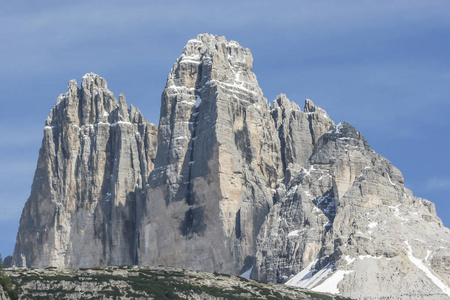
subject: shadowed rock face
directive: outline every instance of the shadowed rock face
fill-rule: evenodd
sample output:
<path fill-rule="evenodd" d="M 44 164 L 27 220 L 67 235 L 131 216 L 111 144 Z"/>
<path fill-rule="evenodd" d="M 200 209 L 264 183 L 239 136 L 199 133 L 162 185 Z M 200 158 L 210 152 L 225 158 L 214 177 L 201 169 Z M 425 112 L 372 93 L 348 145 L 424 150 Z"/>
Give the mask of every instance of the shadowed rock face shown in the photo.
<path fill-rule="evenodd" d="M 80 88 L 71 80 L 67 94 L 60 96 L 46 123 L 43 142 L 31 194 L 23 213 L 13 260 L 15 265 L 73 267 L 122 264 L 163 265 L 233 274 L 250 273 L 252 278 L 284 283 L 361 298 L 376 299 L 393 295 L 399 299 L 426 296 L 432 299 L 444 299 L 450 284 L 449 253 L 450 233 L 437 216 L 431 202 L 415 197 L 404 187 L 402 174 L 388 161 L 373 151 L 360 132 L 347 123 L 334 124 L 325 111 L 306 99 L 303 111 L 282 93 L 269 106 L 252 71 L 252 56 L 249 50 L 222 37 L 203 34 L 188 42 L 170 72 L 162 96 L 159 128 L 146 122 L 141 113 L 132 106 L 128 109 L 123 96 L 117 101 L 107 87 L 104 79 L 94 74 L 86 74 Z"/>

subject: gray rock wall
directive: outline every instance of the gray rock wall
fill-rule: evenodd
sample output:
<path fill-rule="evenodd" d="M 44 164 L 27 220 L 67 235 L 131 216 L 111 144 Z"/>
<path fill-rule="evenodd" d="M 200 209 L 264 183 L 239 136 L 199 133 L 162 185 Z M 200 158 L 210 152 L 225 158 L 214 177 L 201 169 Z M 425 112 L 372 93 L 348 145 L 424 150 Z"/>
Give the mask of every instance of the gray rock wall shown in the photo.
<path fill-rule="evenodd" d="M 140 237 L 139 262 L 145 264 L 172 264 L 188 268 L 218 271 L 236 274 L 242 269 L 246 258 L 250 267 L 252 254 L 255 250 L 255 238 L 266 214 L 272 205 L 273 189 L 282 174 L 279 142 L 267 102 L 258 86 L 255 75 L 251 72 L 252 56 L 249 50 L 225 39 L 207 35 L 203 35 L 194 40 L 189 41 L 168 77 L 166 88 L 163 92 L 158 141 L 158 151 L 155 169 L 150 176 L 146 214 L 141 224 Z"/>
<path fill-rule="evenodd" d="M 382 299 L 391 297 L 397 299 L 447 299 L 450 295 L 447 259 L 450 255 L 450 232 L 436 215 L 434 205 L 429 201 L 415 197 L 404 187 L 402 174 L 388 161 L 371 150 L 361 134 L 345 122 L 336 126 L 322 136 L 317 143 L 308 164 L 292 182 L 285 196 L 273 208 L 267 217 L 258 237 L 258 249 L 252 277 L 320 291 L 332 292 L 358 299 Z"/>
<path fill-rule="evenodd" d="M 387 160 L 374 152 L 357 130 L 345 122 L 335 125 L 326 112 L 307 99 L 303 111 L 282 93 L 269 105 L 260 88 L 252 68 L 253 59 L 250 50 L 222 37 L 203 34 L 188 42 L 170 72 L 162 95 L 159 127 L 146 122 L 141 113 L 132 106 L 128 109 L 122 94 L 118 102 L 107 88 L 105 80 L 94 74 L 86 74 L 79 89 L 75 81 L 69 82 L 69 91 L 60 97 L 46 122 L 43 141 L 31 193 L 23 211 L 13 261 L 15 265 L 39 267 L 84 267 L 100 265 L 163 265 L 238 275 L 245 272 L 253 278 L 339 294 L 360 299 L 413 298 L 447 299 L 450 294 L 450 233 L 437 216 L 433 203 L 413 196 L 404 186 L 402 174 Z"/>
<path fill-rule="evenodd" d="M 92 73 L 84 75 L 80 89 L 74 80 L 70 81 L 68 93 L 58 97 L 57 102 L 46 121 L 43 139 L 31 193 L 23 211 L 13 259 L 16 265 L 40 267 L 54 266 L 61 267 L 80 267 L 100 265 L 132 264 L 135 260 L 135 240 L 137 207 L 145 200 L 145 185 L 155 157 L 157 127 L 145 121 L 140 112 L 132 106 L 129 110 L 122 94 L 119 103 L 107 88 L 106 80 Z"/>

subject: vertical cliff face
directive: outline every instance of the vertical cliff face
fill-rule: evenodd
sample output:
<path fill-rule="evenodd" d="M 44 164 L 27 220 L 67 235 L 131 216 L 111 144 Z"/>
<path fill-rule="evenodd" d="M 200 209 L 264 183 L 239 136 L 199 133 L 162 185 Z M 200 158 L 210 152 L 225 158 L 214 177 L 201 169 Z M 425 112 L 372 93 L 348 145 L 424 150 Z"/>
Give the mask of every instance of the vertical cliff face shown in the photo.
<path fill-rule="evenodd" d="M 163 92 L 156 165 L 150 177 L 146 213 L 141 224 L 139 262 L 145 264 L 173 264 L 195 269 L 215 270 L 235 274 L 242 268 L 246 259 L 250 262 L 255 249 L 255 239 L 260 226 L 273 203 L 273 189 L 282 174 L 282 164 L 279 153 L 280 144 L 267 102 L 262 93 L 252 72 L 252 56 L 249 50 L 225 39 L 208 35 L 201 35 L 197 39 L 189 41 L 169 74 L 166 87 Z"/>
<path fill-rule="evenodd" d="M 103 79 L 94 74 L 86 74 L 80 88 L 71 80 L 67 94 L 59 97 L 47 120 L 32 190 L 23 212 L 13 260 L 15 264 L 37 267 L 82 267 L 102 265 L 165 265 L 200 270 L 249 275 L 253 278 L 303 287 L 363 299 L 381 299 L 392 296 L 398 299 L 420 298 L 443 299 L 450 295 L 450 231 L 442 225 L 431 202 L 415 197 L 404 187 L 402 174 L 388 161 L 373 151 L 360 133 L 347 123 L 334 124 L 325 111 L 306 99 L 303 111 L 282 93 L 269 106 L 252 71 L 252 56 L 249 50 L 222 37 L 203 34 L 188 42 L 169 74 L 162 96 L 159 128 L 146 122 L 141 113 L 132 106 L 128 108 L 122 95 L 116 100 Z"/>
<path fill-rule="evenodd" d="M 41 267 L 51 266 L 66 267 L 77 267 L 116 264 L 133 264 L 135 259 L 136 205 L 145 199 L 144 189 L 149 174 L 152 169 L 156 150 L 156 126 L 146 122 L 141 113 L 132 106 L 129 110 L 122 94 L 119 103 L 107 88 L 106 80 L 94 74 L 85 74 L 80 89 L 74 80 L 70 81 L 67 94 L 60 96 L 46 121 L 43 139 L 30 197 L 27 202 L 22 215 L 13 261 L 18 265 Z"/>
<path fill-rule="evenodd" d="M 341 123 L 333 127 L 318 140 L 308 163 L 291 183 L 285 197 L 273 207 L 260 231 L 253 277 L 261 279 L 321 291 L 331 292 L 358 299 L 377 299 L 391 297 L 397 299 L 447 299 L 450 294 L 450 285 L 448 263 L 450 243 L 450 232 L 436 215 L 434 205 L 429 201 L 415 197 L 404 187 L 402 174 L 389 161 L 372 151 L 360 133 L 348 124 Z"/>
<path fill-rule="evenodd" d="M 318 138 L 333 124 L 324 111 L 307 101 L 305 112 L 301 112 L 298 106 L 283 95 L 279 96 L 271 109 L 264 97 L 252 69 L 252 56 L 249 50 L 232 41 L 206 34 L 189 41 L 169 74 L 166 87 L 163 92 L 156 164 L 149 181 L 150 188 L 147 192 L 146 210 L 140 229 L 139 264 L 172 264 L 193 269 L 211 270 L 237 274 L 251 268 L 256 248 L 256 237 L 265 218 L 273 205 L 285 191 L 284 185 L 307 161 Z"/>

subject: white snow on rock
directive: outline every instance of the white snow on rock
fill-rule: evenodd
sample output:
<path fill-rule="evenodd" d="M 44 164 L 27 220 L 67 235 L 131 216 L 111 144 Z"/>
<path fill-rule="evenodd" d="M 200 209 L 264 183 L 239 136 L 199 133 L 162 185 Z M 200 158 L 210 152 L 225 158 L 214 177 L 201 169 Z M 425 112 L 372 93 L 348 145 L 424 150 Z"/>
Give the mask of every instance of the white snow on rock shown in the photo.
<path fill-rule="evenodd" d="M 329 293 L 334 294 L 339 294 L 339 291 L 338 286 L 339 282 L 343 280 L 344 276 L 353 272 L 355 272 L 353 270 L 347 271 L 342 270 L 338 270 L 334 273 L 327 279 L 324 282 L 317 286 L 312 289 L 313 291 Z"/>
<path fill-rule="evenodd" d="M 357 259 L 355 258 L 350 258 L 350 256 L 348 255 L 343 258 L 346 260 L 347 264 L 348 265 L 352 263 Z"/>
<path fill-rule="evenodd" d="M 202 100 L 197 94 L 196 99 L 196 100 L 194 104 L 195 107 L 199 107 L 200 103 L 201 105 Z"/>
<path fill-rule="evenodd" d="M 307 267 L 300 272 L 285 283 L 286 285 L 293 286 L 298 286 L 298 284 L 300 284 L 302 280 L 307 280 L 307 279 L 312 277 L 312 274 L 314 270 L 313 268 L 314 266 L 317 262 L 317 260 L 311 262 Z"/>
<path fill-rule="evenodd" d="M 377 226 L 378 224 L 378 222 L 372 222 L 368 224 L 368 226 L 369 228 L 373 228 Z"/>
<path fill-rule="evenodd" d="M 294 236 L 298 236 L 299 230 L 295 230 L 293 231 L 292 231 L 288 233 L 288 237 Z"/>
<path fill-rule="evenodd" d="M 248 279 L 250 279 L 250 275 L 252 271 L 253 267 L 251 267 L 251 268 L 240 275 L 240 277 Z"/>
<path fill-rule="evenodd" d="M 407 221 L 407 219 L 403 218 L 400 216 L 400 212 L 399 207 L 401 204 L 397 204 L 396 206 L 387 206 L 392 209 L 393 209 L 393 212 L 396 217 L 403 221 Z"/>
<path fill-rule="evenodd" d="M 314 269 L 312 269 L 317 261 L 314 261 L 303 270 L 287 282 L 284 284 L 291 286 L 295 286 L 297 287 L 311 289 L 330 275 L 333 271 L 334 265 L 330 263 L 318 271 Z"/>
<path fill-rule="evenodd" d="M 382 256 L 376 257 L 377 256 L 365 255 L 360 255 L 359 258 L 360 260 L 367 259 L 376 259 L 378 260 L 382 258 Z"/>
<path fill-rule="evenodd" d="M 408 241 L 404 241 L 408 248 L 407 251 L 408 257 L 412 263 L 413 263 L 426 274 L 427 277 L 430 278 L 433 283 L 437 286 L 446 294 L 450 297 L 450 288 L 435 275 L 432 272 L 420 259 L 414 257 L 412 253 L 412 247 L 410 246 Z M 429 255 L 427 252 L 427 256 Z"/>

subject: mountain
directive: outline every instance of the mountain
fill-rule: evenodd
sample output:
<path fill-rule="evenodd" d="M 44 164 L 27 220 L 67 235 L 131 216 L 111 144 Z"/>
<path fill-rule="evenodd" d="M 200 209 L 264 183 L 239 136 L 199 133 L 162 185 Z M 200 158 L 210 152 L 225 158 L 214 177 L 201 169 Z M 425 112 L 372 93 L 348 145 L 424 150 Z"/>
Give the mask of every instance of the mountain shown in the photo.
<path fill-rule="evenodd" d="M 94 74 L 86 74 L 79 89 L 75 81 L 69 82 L 69 92 L 59 97 L 47 121 L 31 193 L 22 215 L 13 261 L 18 266 L 75 268 L 102 265 L 161 265 L 247 276 L 252 278 L 334 293 L 361 299 L 409 298 L 446 299 L 450 298 L 450 230 L 444 227 L 431 202 L 416 197 L 404 187 L 402 173 L 387 160 L 373 151 L 361 133 L 347 123 L 335 124 L 324 110 L 307 99 L 303 110 L 281 93 L 270 106 L 258 85 L 252 66 L 251 51 L 221 37 L 204 34 L 188 42 L 171 70 L 162 94 L 159 127 L 148 123 L 137 109 L 127 106 L 123 95 L 117 101 L 108 89 L 104 79 Z"/>
<path fill-rule="evenodd" d="M 52 266 L 67 267 L 100 265 L 133 264 L 135 260 L 136 213 L 145 200 L 145 187 L 155 158 L 157 129 L 155 125 L 148 123 L 137 109 L 132 106 L 128 110 L 124 95 L 119 96 L 119 103 L 108 89 L 106 81 L 93 73 L 84 75 L 80 89 L 75 80 L 70 81 L 67 94 L 59 96 L 56 103 L 45 123 L 44 134 L 30 196 L 23 211 L 13 259 L 16 264 L 25 266 L 42 267 Z"/>

